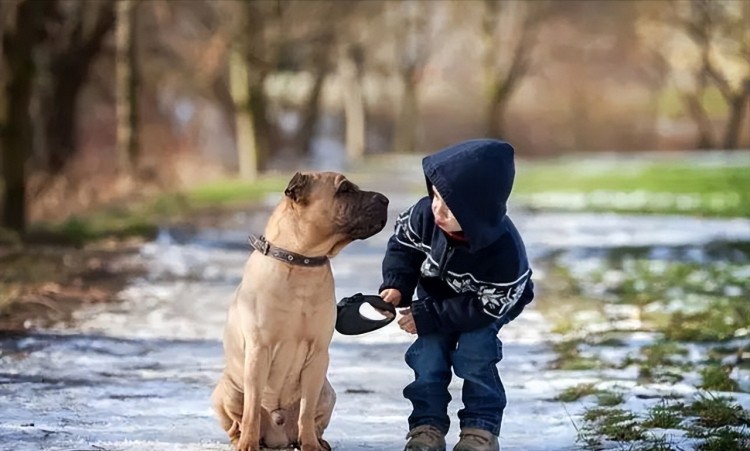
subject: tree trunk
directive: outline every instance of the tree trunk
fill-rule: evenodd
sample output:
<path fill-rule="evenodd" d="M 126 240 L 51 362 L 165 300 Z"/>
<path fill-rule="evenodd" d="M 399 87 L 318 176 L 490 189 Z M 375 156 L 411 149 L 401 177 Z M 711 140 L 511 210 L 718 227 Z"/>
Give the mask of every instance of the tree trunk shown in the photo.
<path fill-rule="evenodd" d="M 234 102 L 236 147 L 238 152 L 239 172 L 242 178 L 248 180 L 255 180 L 258 175 L 258 152 L 254 129 L 254 123 L 250 106 L 250 94 L 247 61 L 244 55 L 235 49 L 231 51 L 229 63 L 230 92 Z"/>
<path fill-rule="evenodd" d="M 256 153 L 256 165 L 259 172 L 264 170 L 270 157 L 271 144 L 272 140 L 272 125 L 268 119 L 267 100 L 264 87 L 265 75 L 256 72 L 252 66 L 248 66 L 248 70 L 251 71 L 249 86 L 249 104 L 250 112 L 253 123 L 253 131 Z"/>
<path fill-rule="evenodd" d="M 417 126 L 419 113 L 418 106 L 418 88 L 412 71 L 407 71 L 402 74 L 402 82 L 403 90 L 400 108 L 396 125 L 394 144 L 394 150 L 397 152 L 415 152 L 419 150 L 417 134 Z"/>
<path fill-rule="evenodd" d="M 50 68 L 52 83 L 52 92 L 48 104 L 49 113 L 45 127 L 48 170 L 53 174 L 61 172 L 67 163 L 77 152 L 77 106 L 79 97 L 93 63 L 100 52 L 105 38 L 115 22 L 114 1 L 92 3 L 91 8 L 96 4 L 97 18 L 90 30 L 84 29 L 82 16 L 78 18 L 78 22 L 68 38 L 70 42 L 68 46 L 54 54 Z M 40 2 L 53 4 L 55 2 Z"/>
<path fill-rule="evenodd" d="M 83 76 L 78 65 L 74 64 L 64 64 L 63 68 L 57 67 L 52 93 L 48 103 L 48 115 L 46 129 L 45 144 L 47 156 L 47 168 L 53 175 L 62 171 L 65 165 L 75 153 L 77 142 L 77 126 L 76 116 L 79 94 L 82 87 Z"/>
<path fill-rule="evenodd" d="M 698 94 L 687 93 L 682 96 L 683 101 L 687 107 L 688 113 L 696 126 L 697 130 L 696 148 L 701 149 L 707 149 L 714 148 L 714 141 L 711 122 L 701 103 L 700 98 Z"/>
<path fill-rule="evenodd" d="M 3 134 L 2 153 L 2 161 L 3 177 L 5 185 L 3 203 L 3 226 L 20 233 L 24 232 L 26 225 L 26 174 L 25 163 L 32 150 L 32 125 L 29 110 L 31 99 L 34 67 L 30 51 L 14 61 L 8 61 L 9 71 L 9 79 L 6 89 L 6 95 L 8 104 L 7 123 Z"/>
<path fill-rule="evenodd" d="M 493 80 L 490 90 L 490 95 L 488 103 L 487 120 L 486 129 L 487 137 L 500 139 L 504 138 L 504 120 L 509 98 L 509 91 L 505 89 L 500 80 Z"/>
<path fill-rule="evenodd" d="M 137 170 L 139 162 L 138 91 L 139 77 L 138 72 L 135 37 L 136 12 L 137 4 L 135 0 L 120 0 L 116 6 L 116 59 L 115 64 L 116 82 L 117 141 L 116 146 L 120 171 L 131 172 Z"/>
<path fill-rule="evenodd" d="M 734 95 L 729 104 L 729 116 L 724 139 L 724 149 L 736 149 L 738 146 L 744 122 L 743 122 L 750 98 L 750 79 L 743 80 L 743 85 L 740 92 Z"/>
<path fill-rule="evenodd" d="M 366 116 L 362 80 L 362 49 L 353 46 L 344 52 L 344 57 L 340 59 L 340 72 L 342 80 L 342 85 L 345 120 L 345 143 L 348 156 L 351 161 L 358 161 L 363 158 L 365 151 Z"/>
<path fill-rule="evenodd" d="M 252 149 L 254 143 L 257 173 L 262 172 L 266 167 L 270 154 L 271 145 L 273 137 L 273 125 L 269 122 L 267 114 L 267 101 L 264 86 L 264 76 L 260 72 L 249 76 L 249 116 L 252 120 L 252 132 L 253 138 L 250 145 L 244 144 L 237 148 L 238 162 L 248 157 L 240 154 Z M 224 83 L 219 77 L 214 82 L 212 88 L 216 96 L 224 107 L 227 120 L 234 122 L 236 140 L 239 139 L 238 132 L 243 126 L 239 128 L 237 126 L 243 124 L 242 120 L 237 120 L 236 113 L 240 111 L 238 105 L 243 108 L 243 86 L 236 86 L 237 92 L 232 91 L 232 83 L 239 83 L 238 77 L 245 77 L 240 72 L 254 71 L 247 58 L 244 58 L 244 69 L 236 67 L 240 62 L 232 61 L 230 56 L 230 66 L 235 65 L 235 72 L 234 79 L 230 71 L 229 83 Z M 245 134 L 251 129 L 244 129 L 242 141 L 250 139 Z M 252 159 L 252 155 L 250 155 L 251 160 L 247 160 L 244 164 L 248 164 Z M 235 50 L 236 57 L 240 57 L 239 52 Z"/>
<path fill-rule="evenodd" d="M 325 68 L 325 63 L 321 62 L 315 69 L 313 85 L 302 110 L 301 124 L 295 139 L 297 152 L 301 155 L 306 155 L 310 152 L 315 131 L 315 127 L 318 121 L 320 114 L 320 103 L 323 86 L 328 72 L 327 66 Z"/>
<path fill-rule="evenodd" d="M 32 122 L 30 107 L 36 69 L 33 57 L 35 47 L 44 37 L 43 23 L 54 6 L 53 2 L 43 2 L 25 1 L 16 6 L 15 30 L 6 30 L 3 36 L 5 74 L 7 81 L 4 94 L 6 101 L 6 121 L 2 136 L 1 154 L 2 160 L 2 172 L 4 180 L 2 226 L 21 233 L 25 231 L 27 218 L 26 209 L 26 162 L 33 148 Z"/>
<path fill-rule="evenodd" d="M 501 2 L 494 0 L 485 0 L 482 24 L 482 37 L 484 42 L 483 69 L 487 99 L 486 133 L 490 137 L 503 139 L 505 113 L 512 95 L 517 89 L 528 72 L 531 63 L 530 56 L 538 29 L 547 12 L 548 5 L 544 2 Z M 509 55 L 510 59 L 497 64 L 502 54 Z M 503 28 L 501 35 L 501 22 L 509 25 L 510 29 Z M 507 20 L 501 21 L 501 15 Z"/>

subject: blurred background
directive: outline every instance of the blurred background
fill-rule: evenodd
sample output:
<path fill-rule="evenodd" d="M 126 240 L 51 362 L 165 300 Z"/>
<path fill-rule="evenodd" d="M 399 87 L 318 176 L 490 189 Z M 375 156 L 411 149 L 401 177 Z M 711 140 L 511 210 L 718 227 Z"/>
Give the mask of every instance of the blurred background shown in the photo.
<path fill-rule="evenodd" d="M 202 0 L 180 1 L 154 0 L 3 0 L 0 4 L 2 47 L 0 111 L 3 227 L 20 232 L 31 222 L 65 219 L 100 204 L 176 190 L 227 177 L 254 180 L 260 174 L 303 167 L 341 169 L 374 154 L 431 152 L 467 137 L 498 137 L 512 142 L 523 160 L 603 151 L 620 153 L 747 148 L 750 144 L 748 105 L 750 97 L 750 2 L 737 0 L 619 1 L 442 1 Z"/>

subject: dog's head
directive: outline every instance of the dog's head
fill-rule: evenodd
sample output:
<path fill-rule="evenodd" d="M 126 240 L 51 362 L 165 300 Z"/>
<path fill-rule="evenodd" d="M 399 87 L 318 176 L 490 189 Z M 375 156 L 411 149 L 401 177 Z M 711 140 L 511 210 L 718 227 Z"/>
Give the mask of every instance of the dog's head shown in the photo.
<path fill-rule="evenodd" d="M 383 229 L 387 220 L 388 199 L 381 193 L 362 190 L 343 175 L 335 172 L 298 173 L 293 176 L 285 190 L 285 201 L 293 213 L 298 226 L 297 230 L 304 235 L 306 240 L 318 240 L 326 249 L 326 255 L 334 255 L 353 240 L 369 238 Z"/>

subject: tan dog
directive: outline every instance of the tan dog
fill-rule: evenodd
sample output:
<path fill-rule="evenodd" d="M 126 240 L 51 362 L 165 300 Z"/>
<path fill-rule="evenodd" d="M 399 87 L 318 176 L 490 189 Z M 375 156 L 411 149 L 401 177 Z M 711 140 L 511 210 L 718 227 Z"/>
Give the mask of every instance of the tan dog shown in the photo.
<path fill-rule="evenodd" d="M 329 352 L 336 316 L 334 282 L 328 258 L 332 257 L 353 240 L 367 238 L 382 230 L 386 222 L 388 199 L 380 193 L 362 191 L 340 173 L 295 174 L 285 191 L 285 197 L 275 209 L 266 225 L 265 239 L 254 242 L 257 251 L 251 254 L 245 266 L 242 281 L 230 306 L 224 336 L 225 370 L 213 394 L 213 403 L 223 427 L 239 451 L 258 450 L 261 445 L 270 448 L 288 448 L 299 445 L 303 451 L 331 450 L 321 436 L 329 422 L 335 401 L 335 393 L 327 379 Z"/>

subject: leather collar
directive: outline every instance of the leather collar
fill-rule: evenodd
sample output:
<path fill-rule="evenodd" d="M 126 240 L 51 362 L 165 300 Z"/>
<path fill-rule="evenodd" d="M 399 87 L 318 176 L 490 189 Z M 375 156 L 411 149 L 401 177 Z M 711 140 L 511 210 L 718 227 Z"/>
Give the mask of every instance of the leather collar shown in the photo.
<path fill-rule="evenodd" d="M 307 267 L 312 267 L 325 265 L 328 261 L 328 257 L 324 256 L 310 257 L 299 254 L 280 248 L 269 243 L 263 235 L 259 236 L 251 235 L 249 238 L 249 243 L 254 249 L 263 254 L 289 264 Z"/>

